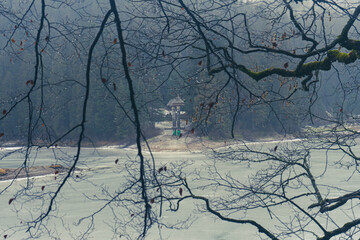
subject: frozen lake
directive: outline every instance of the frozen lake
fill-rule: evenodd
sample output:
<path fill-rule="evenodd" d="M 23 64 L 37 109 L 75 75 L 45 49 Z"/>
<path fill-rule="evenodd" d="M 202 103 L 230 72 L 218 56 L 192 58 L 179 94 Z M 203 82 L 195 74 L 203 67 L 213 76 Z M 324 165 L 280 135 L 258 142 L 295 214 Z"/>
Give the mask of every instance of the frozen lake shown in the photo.
<path fill-rule="evenodd" d="M 137 152 L 130 150 L 110 148 L 106 149 L 98 149 L 84 148 L 78 167 L 88 170 L 80 173 L 80 178 L 71 179 L 65 187 L 56 202 L 55 209 L 53 216 L 46 224 L 47 230 L 53 235 L 57 236 L 61 239 L 81 239 L 81 234 L 89 225 L 89 221 L 84 221 L 79 225 L 75 224 L 81 218 L 89 215 L 103 206 L 104 202 L 100 200 L 94 201 L 95 195 L 100 197 L 104 189 L 109 192 L 116 191 L 119 183 L 124 181 L 127 173 L 123 170 L 126 163 L 135 158 Z M 199 213 L 198 206 L 204 203 L 188 199 L 183 202 L 178 212 L 165 211 L 160 221 L 172 223 L 190 218 L 191 225 L 185 229 L 173 229 L 153 227 L 146 239 L 160 239 L 159 232 L 161 232 L 162 239 L 179 240 L 188 239 L 200 240 L 217 239 L 260 239 L 256 229 L 252 226 L 223 222 L 208 213 Z M 0 197 L 1 214 L 0 219 L 0 236 L 7 234 L 9 239 L 23 239 L 27 237 L 23 223 L 32 218 L 31 214 L 41 211 L 37 208 L 43 204 L 40 196 L 45 196 L 34 193 L 31 201 L 20 204 L 21 198 L 16 198 L 12 204 L 8 204 L 9 199 L 14 197 L 17 190 L 26 187 L 27 180 L 18 180 L 7 190 L 2 193 Z M 172 163 L 188 161 L 193 164 L 184 167 L 184 173 L 196 170 L 203 171 L 211 162 L 204 154 L 198 153 L 169 152 L 154 153 L 157 167 L 166 165 L 169 169 Z M 353 172 L 328 166 L 324 175 L 316 179 L 322 187 L 319 191 L 326 192 L 328 186 L 340 186 L 350 191 L 358 190 L 360 183 L 360 177 L 358 173 L 349 178 Z M 95 216 L 93 231 L 83 239 L 123 239 L 120 232 L 116 232 L 110 209 L 106 209 Z M 30 161 L 32 165 L 68 164 L 75 152 L 75 148 L 62 148 L 54 150 L 43 149 L 31 153 Z M 235 167 L 231 164 L 219 163 L 218 166 L 221 172 L 231 174 L 245 180 L 250 174 L 255 173 L 257 169 L 251 166 L 245 167 Z M 266 226 L 272 227 L 272 220 L 269 214 L 257 210 L 237 214 L 239 218 L 253 219 Z M 38 189 L 46 185 L 44 192 L 46 199 L 46 192 L 55 189 L 58 180 L 53 175 L 35 178 L 33 189 Z M 312 164 L 315 176 L 319 176 L 325 171 L 325 152 L 314 152 L 312 156 Z M 20 166 L 23 160 L 23 153 L 19 151 L 1 160 L 0 168 L 14 168 Z M 341 153 L 332 153 L 328 160 L 329 164 L 343 157 Z M 347 220 L 348 216 L 335 211 L 336 218 L 339 222 Z M 280 216 L 286 217 L 288 209 L 281 208 L 273 210 Z M 360 209 L 358 205 L 350 211 L 358 218 L 360 217 Z M 10 181 L 0 182 L 0 192 L 9 185 Z M 0 151 L 3 156 L 12 150 L 4 150 Z M 131 221 L 131 216 L 123 216 L 125 221 Z M 50 239 L 47 234 L 39 239 Z M 221 192 L 213 192 L 208 195 L 221 194 Z M 118 165 L 114 163 L 115 159 L 119 159 Z M 349 204 L 346 209 L 352 208 Z M 269 144 L 270 149 L 274 144 Z"/>

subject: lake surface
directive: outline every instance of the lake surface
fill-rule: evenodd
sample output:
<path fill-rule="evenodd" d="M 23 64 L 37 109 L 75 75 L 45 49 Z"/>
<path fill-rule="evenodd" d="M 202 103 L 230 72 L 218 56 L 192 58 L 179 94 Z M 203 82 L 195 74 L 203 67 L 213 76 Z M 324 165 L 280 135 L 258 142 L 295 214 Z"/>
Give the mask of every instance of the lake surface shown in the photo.
<path fill-rule="evenodd" d="M 109 148 L 93 149 L 84 147 L 78 167 L 87 170 L 78 174 L 80 178 L 71 179 L 64 188 L 56 202 L 54 214 L 57 216 L 47 222 L 47 228 L 51 235 L 57 236 L 61 239 L 124 239 L 114 225 L 111 210 L 107 209 L 96 215 L 94 228 L 90 235 L 84 238 L 80 237 L 90 222 L 86 221 L 77 226 L 78 219 L 89 215 L 103 206 L 104 202 L 100 200 L 95 201 L 91 199 L 102 194 L 104 189 L 109 192 L 116 191 L 120 183 L 126 179 L 127 173 L 124 169 L 126 164 L 136 158 L 136 152 L 132 150 Z M 198 206 L 202 206 L 204 202 L 189 200 L 184 201 L 178 212 L 165 211 L 160 220 L 172 223 L 190 218 L 188 223 L 193 223 L 186 229 L 172 229 L 153 227 L 146 239 L 160 239 L 159 232 L 161 232 L 162 239 L 178 240 L 183 239 L 205 240 L 212 239 L 260 239 L 256 229 L 252 226 L 224 222 L 207 213 L 200 213 Z M 45 186 L 44 192 L 34 193 L 30 201 L 22 202 L 21 197 L 15 199 L 11 205 L 7 204 L 9 200 L 19 190 L 27 186 L 28 182 L 26 179 L 18 180 L 8 189 L 0 195 L 0 205 L 1 209 L 0 220 L 0 236 L 7 234 L 9 239 L 24 239 L 28 236 L 22 223 L 31 218 L 31 214 L 39 213 L 39 207 L 43 204 L 42 198 L 48 199 L 47 192 L 54 190 L 58 183 L 53 174 L 49 176 L 39 177 L 32 180 L 33 188 L 39 190 L 41 186 Z M 353 174 L 349 171 L 329 166 L 344 156 L 339 153 L 332 153 L 327 160 L 329 164 L 326 170 L 325 174 L 317 178 L 318 184 L 323 184 L 321 191 L 327 191 L 328 186 L 337 186 L 352 191 L 359 189 L 360 183 L 360 177 L 358 173 Z M 184 173 L 191 172 L 195 170 L 204 171 L 207 165 L 212 163 L 208 157 L 200 153 L 165 152 L 161 153 L 154 153 L 157 167 L 186 161 L 193 163 L 184 167 Z M 30 154 L 30 165 L 70 164 L 77 149 L 71 148 L 59 148 L 57 149 L 41 149 Z M 241 179 L 245 179 L 258 170 L 255 166 L 237 167 L 228 163 L 218 163 L 218 167 L 223 174 L 228 172 Z M 24 149 L 5 157 L 0 162 L 0 168 L 12 168 L 19 167 L 24 160 Z M 237 216 L 249 219 L 255 219 L 266 226 L 271 226 L 273 221 L 269 215 L 259 211 L 241 213 Z M 325 152 L 314 152 L 312 156 L 312 165 L 315 170 L 314 176 L 319 176 L 325 171 Z M 350 217 L 345 214 L 334 213 L 340 222 Z M 360 208 L 357 204 L 351 211 L 355 216 L 360 217 Z M 12 181 L 0 182 L 0 191 L 4 190 Z M 286 217 L 288 210 L 279 208 L 277 214 Z M 4 156 L 15 149 L 1 149 L 0 156 Z M 131 221 L 131 216 L 123 216 L 124 221 Z M 45 233 L 40 239 L 49 239 L 49 234 Z M 265 148 L 272 148 L 274 144 L 270 144 Z M 118 165 L 114 163 L 115 159 L 119 159 Z M 223 194 L 214 192 L 208 194 Z M 346 209 L 352 209 L 349 204 Z"/>

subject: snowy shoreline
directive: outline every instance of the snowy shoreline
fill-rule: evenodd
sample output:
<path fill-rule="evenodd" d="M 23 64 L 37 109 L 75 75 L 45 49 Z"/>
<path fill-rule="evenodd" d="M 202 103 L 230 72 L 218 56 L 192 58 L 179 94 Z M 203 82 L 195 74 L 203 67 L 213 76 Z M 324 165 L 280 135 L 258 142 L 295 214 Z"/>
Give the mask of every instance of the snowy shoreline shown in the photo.
<path fill-rule="evenodd" d="M 192 153 L 196 154 L 203 153 L 207 150 L 211 149 L 215 150 L 219 150 L 244 146 L 263 144 L 274 144 L 296 142 L 303 141 L 303 139 L 297 138 L 271 139 L 264 139 L 257 141 L 243 141 L 239 140 L 223 141 L 214 141 L 195 137 L 180 139 L 174 138 L 171 136 L 162 136 L 162 138 L 160 137 L 149 139 L 149 144 L 153 153 L 162 153 L 167 154 L 172 153 Z M 0 170 L 5 171 L 6 174 L 0 175 L 0 182 L 22 181 L 28 179 L 37 178 L 55 177 L 60 174 L 65 174 L 69 169 L 60 165 L 58 166 L 37 166 L 31 167 L 26 171 L 20 168 L 0 168 Z M 136 145 L 132 145 L 125 147 L 118 145 L 112 145 L 110 146 L 102 146 L 97 149 L 121 149 L 127 151 L 137 151 Z M 15 151 L 25 148 L 23 147 L 15 147 L 0 147 L 0 151 Z M 147 147 L 143 145 L 143 153 L 149 153 Z M 56 147 L 60 149 L 73 148 L 67 146 L 60 146 Z M 78 169 L 75 172 L 76 174 L 82 171 Z M 84 147 L 84 149 L 89 149 L 88 147 Z"/>
<path fill-rule="evenodd" d="M 271 138 L 258 139 L 253 141 L 237 140 L 229 139 L 221 141 L 217 140 L 210 140 L 199 137 L 192 137 L 186 136 L 181 139 L 171 136 L 158 135 L 159 136 L 148 139 L 149 144 L 152 152 L 167 152 L 165 153 L 174 152 L 202 152 L 205 146 L 212 149 L 234 146 L 240 146 L 262 144 L 273 144 L 282 143 L 304 141 L 300 138 L 285 138 L 281 139 Z M 128 151 L 132 151 L 137 150 L 136 144 L 135 144 L 125 146 L 123 145 L 104 145 L 97 147 L 82 147 L 82 149 L 122 149 Z M 25 146 L 0 146 L 0 151 L 13 151 L 20 150 L 26 148 Z M 75 148 L 77 147 L 68 146 L 53 146 L 48 149 L 57 149 Z M 144 152 L 149 152 L 147 147 L 143 141 L 142 146 Z"/>

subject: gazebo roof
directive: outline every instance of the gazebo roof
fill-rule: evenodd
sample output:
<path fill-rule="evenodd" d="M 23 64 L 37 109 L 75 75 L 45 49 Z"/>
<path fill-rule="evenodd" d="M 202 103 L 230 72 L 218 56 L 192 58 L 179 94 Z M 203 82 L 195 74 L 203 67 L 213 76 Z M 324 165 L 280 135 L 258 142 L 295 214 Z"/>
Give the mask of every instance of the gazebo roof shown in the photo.
<path fill-rule="evenodd" d="M 173 106 L 183 106 L 185 104 L 183 100 L 178 96 L 175 98 L 170 100 L 167 105 L 168 106 L 172 107 Z"/>

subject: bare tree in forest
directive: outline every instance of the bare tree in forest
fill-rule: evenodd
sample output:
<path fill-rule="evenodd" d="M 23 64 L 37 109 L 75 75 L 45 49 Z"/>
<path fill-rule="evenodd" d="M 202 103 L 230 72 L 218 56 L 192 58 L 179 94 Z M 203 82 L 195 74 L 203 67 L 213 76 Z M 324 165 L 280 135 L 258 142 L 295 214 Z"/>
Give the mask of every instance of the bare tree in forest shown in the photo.
<path fill-rule="evenodd" d="M 26 231 L 28 238 L 57 234 L 48 225 L 51 219 L 61 218 L 56 202 L 66 187 L 91 181 L 75 171 L 82 163 L 81 153 L 92 127 L 90 123 L 96 114 L 91 109 L 95 104 L 114 105 L 118 114 L 131 124 L 129 132 L 137 146 L 136 156 L 125 163 L 119 174 L 124 179 L 114 192 L 101 184 L 102 196 L 86 197 L 103 204 L 87 216 L 81 217 L 78 224 L 87 223 L 79 238 L 86 238 L 95 229 L 94 220 L 101 212 L 110 210 L 114 221 L 114 235 L 121 232 L 121 237 L 144 239 L 152 226 L 174 228 L 187 226 L 187 220 L 172 225 L 162 218 L 164 210 L 179 211 L 186 201 L 196 202 L 199 209 L 224 221 L 254 227 L 261 238 L 280 239 L 352 239 L 359 236 L 360 225 L 359 196 L 359 158 L 357 150 L 358 128 L 351 124 L 359 121 L 358 103 L 360 43 L 359 36 L 359 23 L 360 5 L 355 1 L 286 0 L 258 1 L 223 0 L 219 1 L 116 1 L 112 0 L 89 3 L 81 1 L 32 0 L 23 2 L 0 3 L 1 57 L 9 62 L 11 71 L 16 71 L 16 64 L 28 72 L 21 86 L 14 91 L 11 84 L 0 82 L 1 90 L 0 106 L 3 110 L 0 123 L 11 127 L 15 119 L 21 119 L 25 146 L 19 150 L 2 154 L 1 161 L 16 153 L 24 154 L 23 162 L 17 166 L 17 176 L 0 191 L 0 196 L 16 185 L 15 179 L 22 172 L 27 173 L 27 181 L 8 202 L 18 210 L 26 207 L 26 202 L 41 201 L 40 208 L 30 212 L 31 218 L 10 229 L 14 234 L 19 231 Z M 147 115 L 165 92 L 175 95 L 182 93 L 191 107 L 192 132 L 236 138 L 258 128 L 266 130 L 269 122 L 274 126 L 270 133 L 288 134 L 296 132 L 302 140 L 264 145 L 243 143 L 224 149 L 208 149 L 206 170 L 187 172 L 188 162 L 159 167 L 152 153 L 148 160 L 143 153 L 143 143 L 151 153 L 143 126 L 152 123 Z M 36 161 L 36 155 L 46 147 L 57 159 L 62 160 L 67 166 L 54 184 L 37 188 L 29 175 L 29 169 Z M 57 146 L 70 141 L 76 149 L 73 155 L 67 155 Z M 6 141 L 12 130 L 0 126 L 0 140 Z M 249 176 L 235 176 L 231 174 L 240 168 L 249 168 Z M 69 124 L 60 128 L 54 122 L 61 122 L 66 110 Z M 344 177 L 347 183 L 330 184 L 325 181 Z M 322 163 L 314 160 L 314 155 L 324 157 Z M 71 103 L 64 97 L 71 92 Z"/>

